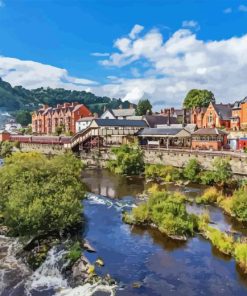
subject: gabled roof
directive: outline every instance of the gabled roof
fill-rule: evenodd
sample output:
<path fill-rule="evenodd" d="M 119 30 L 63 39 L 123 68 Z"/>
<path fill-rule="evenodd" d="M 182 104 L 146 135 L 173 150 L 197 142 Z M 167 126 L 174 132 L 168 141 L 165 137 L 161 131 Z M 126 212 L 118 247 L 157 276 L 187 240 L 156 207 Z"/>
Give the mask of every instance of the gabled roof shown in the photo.
<path fill-rule="evenodd" d="M 217 113 L 222 120 L 230 120 L 230 118 L 232 115 L 232 106 L 229 104 L 213 104 L 214 107 Z"/>
<path fill-rule="evenodd" d="M 129 109 L 116 109 L 108 110 L 116 117 L 122 117 L 131 116 L 135 116 L 135 109 L 131 108 L 127 108 Z"/>
<path fill-rule="evenodd" d="M 224 131 L 216 128 L 203 128 L 199 129 L 192 134 L 193 135 L 226 135 L 228 134 Z"/>
<path fill-rule="evenodd" d="M 142 128 L 147 127 L 147 123 L 143 120 L 135 120 L 117 119 L 105 119 L 97 118 L 99 119 L 94 119 L 94 121 L 97 125 L 102 127 L 106 126 L 117 127 L 138 127 Z"/>
<path fill-rule="evenodd" d="M 179 136 L 184 137 L 190 137 L 190 133 L 186 130 L 183 128 L 144 128 L 144 129 L 138 132 L 138 136 L 143 137 L 153 136 L 154 137 L 175 137 Z"/>
<path fill-rule="evenodd" d="M 149 127 L 154 128 L 158 125 L 165 124 L 169 123 L 168 122 L 168 116 L 162 115 L 146 115 L 142 118 L 148 123 Z M 178 123 L 177 118 L 173 117 L 170 117 L 170 124 L 174 124 Z"/>

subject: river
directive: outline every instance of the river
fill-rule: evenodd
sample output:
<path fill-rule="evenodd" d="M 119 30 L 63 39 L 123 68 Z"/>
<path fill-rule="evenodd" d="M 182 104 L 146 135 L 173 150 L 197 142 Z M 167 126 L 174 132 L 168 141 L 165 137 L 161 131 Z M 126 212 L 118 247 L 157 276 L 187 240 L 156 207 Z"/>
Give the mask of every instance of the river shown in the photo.
<path fill-rule="evenodd" d="M 240 273 L 236 267 L 234 260 L 222 255 L 213 248 L 209 242 L 198 235 L 185 242 L 175 242 L 162 235 L 157 231 L 138 227 L 134 227 L 124 224 L 121 219 L 121 213 L 123 209 L 129 209 L 139 202 L 138 195 L 149 186 L 142 178 L 127 178 L 114 175 L 105 170 L 86 169 L 83 173 L 83 179 L 87 186 L 89 192 L 88 199 L 84 200 L 84 213 L 86 220 L 86 225 L 83 235 L 97 251 L 96 253 L 86 253 L 87 258 L 93 263 L 99 256 L 104 259 L 105 267 L 97 267 L 97 273 L 104 275 L 108 273 L 118 281 L 118 288 L 114 291 L 110 287 L 91 286 L 87 285 L 75 288 L 71 288 L 60 272 L 61 267 L 60 260 L 64 252 L 58 248 L 52 248 L 46 260 L 38 270 L 32 273 L 12 255 L 18 244 L 15 240 L 10 241 L 8 249 L 4 243 L 4 237 L 0 238 L 3 243 L 2 249 L 0 243 L 0 268 L 2 281 L 0 288 L 1 296 L 49 296 L 53 295 L 60 296 L 87 296 L 92 295 L 147 296 L 174 295 L 178 296 L 187 295 L 191 296 L 204 295 L 247 295 L 247 281 L 245 276 Z M 223 214 L 220 209 L 210 206 L 206 209 L 211 213 L 211 219 L 219 229 L 230 231 L 234 230 L 240 235 L 247 235 L 247 231 L 241 223 L 237 223 Z M 178 187 L 170 184 L 167 189 L 181 191 L 191 197 L 197 196 L 203 189 L 199 186 Z M 188 205 L 188 210 L 194 212 L 200 212 L 206 207 Z"/>

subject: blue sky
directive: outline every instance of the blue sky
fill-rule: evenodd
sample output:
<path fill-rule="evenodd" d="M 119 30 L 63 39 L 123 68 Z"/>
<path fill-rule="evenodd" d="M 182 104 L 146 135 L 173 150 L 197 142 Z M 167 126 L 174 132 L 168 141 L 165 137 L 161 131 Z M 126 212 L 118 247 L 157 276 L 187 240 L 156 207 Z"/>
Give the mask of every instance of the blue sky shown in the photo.
<path fill-rule="evenodd" d="M 221 101 L 228 101 L 247 95 L 247 87 L 244 82 L 247 68 L 247 61 L 242 54 L 247 55 L 246 35 L 247 31 L 247 0 L 238 0 L 172 0 L 168 1 L 102 0 L 81 1 L 71 0 L 0 0 L 0 76 L 15 85 L 20 84 L 30 88 L 41 86 L 61 87 L 90 90 L 98 94 L 125 98 L 135 101 L 147 95 L 158 108 L 163 105 L 180 105 L 185 94 L 191 87 L 210 88 Z M 26 63 L 30 60 L 41 64 Z M 42 65 L 50 65 L 54 68 L 46 67 Z"/>

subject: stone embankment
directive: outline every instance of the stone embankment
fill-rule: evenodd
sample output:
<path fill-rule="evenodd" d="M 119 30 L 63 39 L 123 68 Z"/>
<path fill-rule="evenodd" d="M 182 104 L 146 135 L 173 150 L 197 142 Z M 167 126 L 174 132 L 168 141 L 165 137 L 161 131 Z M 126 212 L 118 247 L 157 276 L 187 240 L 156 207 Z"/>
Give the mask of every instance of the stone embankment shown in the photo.
<path fill-rule="evenodd" d="M 144 158 L 146 163 L 154 164 L 173 165 L 171 166 L 182 168 L 191 158 L 196 158 L 206 170 L 211 170 L 213 161 L 216 157 L 220 157 L 229 159 L 232 168 L 233 174 L 240 176 L 247 176 L 247 154 L 241 153 L 231 153 L 204 151 L 177 150 L 173 149 L 168 150 L 162 149 L 152 149 L 148 150 L 144 150 Z M 94 166 L 105 167 L 108 160 L 113 157 L 109 149 L 97 149 L 87 153 L 81 151 L 81 157 L 86 164 L 90 166 Z"/>

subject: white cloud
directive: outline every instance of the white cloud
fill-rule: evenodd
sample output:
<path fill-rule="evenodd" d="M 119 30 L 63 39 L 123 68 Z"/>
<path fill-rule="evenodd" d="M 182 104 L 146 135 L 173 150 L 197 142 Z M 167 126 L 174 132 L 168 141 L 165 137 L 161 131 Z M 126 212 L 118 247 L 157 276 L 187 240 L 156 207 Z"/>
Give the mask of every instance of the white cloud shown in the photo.
<path fill-rule="evenodd" d="M 106 57 L 110 55 L 109 53 L 103 53 L 95 52 L 90 54 L 93 56 L 98 57 Z"/>
<path fill-rule="evenodd" d="M 201 29 L 200 28 L 200 27 L 197 21 L 193 20 L 186 20 L 182 22 L 182 27 L 185 28 L 193 28 L 197 30 Z"/>
<path fill-rule="evenodd" d="M 158 106 L 163 105 L 172 105 L 179 106 L 188 91 L 192 88 L 199 88 L 212 90 L 215 94 L 219 102 L 233 102 L 235 99 L 242 98 L 247 95 L 246 75 L 247 69 L 247 34 L 240 37 L 233 37 L 226 40 L 204 41 L 197 38 L 196 34 L 187 29 L 180 29 L 165 41 L 162 35 L 158 30 L 152 30 L 134 40 L 119 37 L 117 45 L 123 42 L 126 46 L 115 46 L 117 50 L 110 55 L 109 59 L 104 60 L 103 64 L 108 66 L 117 67 L 122 67 L 133 64 L 135 62 L 141 60 L 149 63 L 150 69 L 142 74 L 143 78 L 138 77 L 121 79 L 100 87 L 101 91 L 110 96 L 130 98 L 135 102 L 144 95 L 149 96 L 154 104 Z M 134 70 L 131 68 L 132 75 Z"/>
<path fill-rule="evenodd" d="M 103 60 L 102 64 L 111 67 L 108 83 L 104 84 L 96 84 L 92 81 L 70 76 L 66 70 L 38 63 L 3 57 L 0 57 L 0 76 L 14 85 L 22 85 L 29 88 L 44 86 L 69 88 L 74 89 L 89 89 L 97 95 L 106 95 L 112 97 L 119 97 L 136 102 L 141 98 L 146 97 L 150 98 L 156 110 L 168 106 L 180 107 L 183 99 L 188 91 L 193 88 L 208 89 L 214 92 L 218 102 L 232 102 L 247 95 L 246 75 L 247 71 L 247 34 L 240 37 L 234 37 L 223 40 L 204 41 L 199 39 L 195 33 L 188 29 L 181 29 L 175 32 L 166 40 L 158 29 L 139 35 L 133 40 L 127 37 L 119 38 L 113 44 L 113 51 L 107 59 Z M 116 76 L 119 71 L 114 72 L 114 68 L 120 68 L 125 67 L 133 75 L 127 78 Z M 138 68 L 140 62 L 150 66 Z"/>
<path fill-rule="evenodd" d="M 21 85 L 27 88 L 48 87 L 55 87 L 53 88 L 62 87 L 68 89 L 85 89 L 92 85 L 96 84 L 95 82 L 90 80 L 78 78 L 70 76 L 66 70 L 52 66 L 39 63 L 31 61 L 25 61 L 13 58 L 4 57 L 0 56 L 0 77 L 9 82 L 13 85 Z"/>
<path fill-rule="evenodd" d="M 238 10 L 243 12 L 247 12 L 247 6 L 245 5 L 239 5 Z"/>
<path fill-rule="evenodd" d="M 136 24 L 132 29 L 130 33 L 129 32 L 129 36 L 131 39 L 135 39 L 137 36 L 144 28 L 143 26 Z"/>
<path fill-rule="evenodd" d="M 229 7 L 229 8 L 224 9 L 223 11 L 225 14 L 229 14 L 232 13 L 232 8 Z"/>

